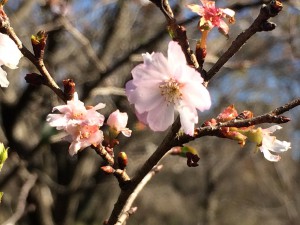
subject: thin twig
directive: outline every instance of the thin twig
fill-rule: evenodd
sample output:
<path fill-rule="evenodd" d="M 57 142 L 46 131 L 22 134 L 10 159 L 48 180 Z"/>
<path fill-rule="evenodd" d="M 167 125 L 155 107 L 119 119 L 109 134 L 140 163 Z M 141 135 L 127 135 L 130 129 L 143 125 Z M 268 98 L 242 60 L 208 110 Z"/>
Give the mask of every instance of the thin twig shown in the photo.
<path fill-rule="evenodd" d="M 278 15 L 273 12 L 273 7 L 276 7 L 279 2 L 277 1 L 271 1 L 271 3 L 267 5 L 263 5 L 261 9 L 259 14 L 250 27 L 240 34 L 237 37 L 232 43 L 228 50 L 224 52 L 224 53 L 219 59 L 207 73 L 204 77 L 204 81 L 209 81 L 223 66 L 232 56 L 236 54 L 247 41 L 256 33 L 262 31 L 271 31 L 267 28 L 263 26 L 266 25 L 267 20 L 276 15 Z M 278 13 L 281 9 L 278 9 Z M 274 29 L 275 28 L 275 24 L 273 28 Z"/>
<path fill-rule="evenodd" d="M 22 42 L 16 34 L 11 26 L 10 27 L 9 21 L 1 21 L 2 23 L 1 32 L 2 32 L 8 35 L 16 44 L 18 48 L 21 52 L 28 60 L 32 62 L 32 63 L 38 70 L 45 79 L 46 81 L 45 85 L 46 85 L 54 91 L 60 99 L 61 98 L 65 103 L 67 100 L 63 92 L 59 87 L 45 66 L 43 60 L 36 57 L 35 56 Z"/>
<path fill-rule="evenodd" d="M 32 188 L 36 182 L 37 178 L 37 175 L 35 174 L 30 174 L 28 177 L 27 181 L 26 181 L 21 190 L 18 201 L 15 213 L 7 220 L 1 225 L 13 225 L 18 221 L 19 221 L 22 216 L 24 215 L 26 207 L 26 201 L 29 193 Z"/>
<path fill-rule="evenodd" d="M 116 224 L 117 225 L 123 225 L 130 215 L 129 211 L 132 207 L 132 205 L 138 195 L 149 181 L 153 178 L 152 177 L 162 169 L 162 165 L 159 166 L 155 167 L 143 178 L 143 179 L 138 185 L 128 199 L 126 203 L 123 208 L 123 211 Z"/>

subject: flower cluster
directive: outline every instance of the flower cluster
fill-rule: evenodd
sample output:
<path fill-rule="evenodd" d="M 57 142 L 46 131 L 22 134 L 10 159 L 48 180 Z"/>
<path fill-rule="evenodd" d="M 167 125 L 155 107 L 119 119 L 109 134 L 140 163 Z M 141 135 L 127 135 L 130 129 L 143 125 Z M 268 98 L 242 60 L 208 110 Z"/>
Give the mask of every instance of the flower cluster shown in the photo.
<path fill-rule="evenodd" d="M 203 79 L 197 71 L 186 64 L 185 56 L 177 42 L 171 41 L 168 46 L 168 59 L 161 53 L 143 54 L 144 63 L 136 66 L 132 71 L 133 80 L 126 83 L 126 92 L 129 102 L 135 105 L 136 113 L 139 120 L 146 124 L 154 131 L 165 131 L 174 121 L 174 112 L 179 113 L 182 127 L 185 133 L 192 136 L 194 133 L 194 127 L 198 120 L 197 109 L 201 111 L 209 109 L 211 105 L 211 100 L 208 90 L 202 85 Z"/>
<path fill-rule="evenodd" d="M 233 23 L 234 21 L 234 17 L 235 13 L 233 10 L 226 8 L 227 9 L 217 8 L 214 1 L 200 0 L 203 6 L 198 5 L 194 4 L 191 4 L 187 6 L 190 9 L 201 16 L 199 23 L 199 28 L 201 31 L 210 30 L 214 27 L 218 27 L 221 32 L 226 35 L 228 34 L 229 28 L 222 18 L 226 18 L 229 19 L 229 23 Z"/>
<path fill-rule="evenodd" d="M 0 33 L 0 66 L 5 66 L 9 67 L 11 69 L 16 69 L 20 59 L 22 56 L 22 54 L 15 44 L 9 37 L 10 36 Z M 0 67 L 0 86 L 3 87 L 8 87 L 9 83 L 7 79 L 7 73 Z"/>
<path fill-rule="evenodd" d="M 78 99 L 78 95 L 75 91 L 73 100 L 68 101 L 66 105 L 62 105 L 54 107 L 53 111 L 57 110 L 61 114 L 49 114 L 46 119 L 50 126 L 56 127 L 59 130 L 63 130 L 67 133 L 67 137 L 63 138 L 71 143 L 69 150 L 70 155 L 74 155 L 79 151 L 91 145 L 96 146 L 102 143 L 104 138 L 103 133 L 100 129 L 104 122 L 105 117 L 96 110 L 104 108 L 106 104 L 100 103 L 93 107 L 85 107 L 83 102 Z M 127 115 L 121 114 L 118 111 L 113 113 L 109 118 L 110 124 L 114 129 L 119 129 L 119 132 L 125 132 L 129 137 L 131 133 L 130 129 L 125 128 L 127 123 L 128 118 Z"/>

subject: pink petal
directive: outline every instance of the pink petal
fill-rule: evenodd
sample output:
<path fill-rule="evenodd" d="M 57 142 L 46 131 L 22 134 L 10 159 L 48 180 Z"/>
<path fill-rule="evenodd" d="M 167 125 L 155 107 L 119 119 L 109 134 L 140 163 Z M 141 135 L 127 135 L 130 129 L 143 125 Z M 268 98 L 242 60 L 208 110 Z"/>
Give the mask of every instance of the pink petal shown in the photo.
<path fill-rule="evenodd" d="M 186 59 L 184 54 L 182 50 L 180 45 L 176 42 L 174 41 L 170 41 L 168 47 L 168 61 L 169 63 L 173 68 L 176 67 L 181 64 L 186 65 Z"/>
<path fill-rule="evenodd" d="M 131 92 L 131 96 L 130 98 L 135 105 L 136 110 L 140 113 L 147 111 L 149 111 L 156 107 L 163 102 L 164 102 L 164 98 L 161 95 L 158 86 L 152 89 L 143 88 L 143 87 L 138 88 L 133 92 Z"/>
<path fill-rule="evenodd" d="M 167 129 L 174 121 L 174 106 L 166 104 L 164 102 L 148 113 L 147 120 L 148 123 L 150 128 L 154 131 L 163 131 Z"/>
<path fill-rule="evenodd" d="M 62 113 L 64 114 L 69 113 L 71 113 L 72 109 L 67 105 L 62 105 L 54 107 L 53 107 L 52 111 L 53 113 L 56 109 L 57 110 Z"/>
<path fill-rule="evenodd" d="M 283 129 L 282 128 L 282 127 L 278 125 L 274 125 L 268 128 L 264 129 L 263 128 L 263 133 L 272 133 L 276 131 L 277 130 Z"/>
<path fill-rule="evenodd" d="M 196 107 L 198 110 L 203 111 L 208 110 L 211 106 L 211 100 L 210 95 L 207 89 L 201 84 L 197 87 L 196 88 L 194 84 L 187 84 L 183 89 L 183 101 L 188 105 Z"/>
<path fill-rule="evenodd" d="M 148 125 L 147 119 L 148 115 L 148 112 L 140 113 L 136 111 L 136 115 L 139 121 L 145 124 L 146 125 Z"/>
<path fill-rule="evenodd" d="M 204 14 L 204 10 L 202 6 L 195 4 L 190 4 L 186 6 L 192 11 L 200 15 L 201 16 L 205 15 Z"/>
<path fill-rule="evenodd" d="M 94 110 L 98 110 L 104 108 L 106 105 L 102 103 L 100 103 L 93 107 L 94 108 Z"/>
<path fill-rule="evenodd" d="M 132 131 L 130 129 L 126 128 L 121 131 L 124 136 L 129 137 L 131 136 Z"/>
<path fill-rule="evenodd" d="M 53 127 L 57 127 L 58 130 L 60 130 L 64 128 L 67 124 L 68 120 L 64 115 L 60 114 L 49 114 L 46 119 L 46 120 L 49 124 L 49 125 Z"/>
<path fill-rule="evenodd" d="M 142 65 L 146 66 L 144 67 L 150 70 L 156 71 L 160 73 L 160 77 L 162 80 L 162 75 L 166 75 L 166 77 L 169 77 L 168 73 L 169 71 L 168 61 L 162 53 L 153 53 L 151 56 L 151 61 L 148 62 Z M 136 74 L 144 77 L 147 77 L 143 74 Z M 133 78 L 138 78 L 134 76 L 136 75 L 134 74 L 133 74 Z M 132 73 L 134 71 L 133 69 Z"/>
<path fill-rule="evenodd" d="M 0 33 L 0 53 L 1 51 L 0 64 L 3 65 L 4 65 L 12 69 L 16 69 L 20 59 L 22 56 L 22 54 L 15 43 L 14 43 L 9 36 L 4 34 Z"/>
<path fill-rule="evenodd" d="M 229 28 L 227 24 L 222 20 L 220 20 L 219 28 L 223 34 L 227 35 L 229 31 Z"/>
<path fill-rule="evenodd" d="M 189 134 L 187 135 L 193 136 L 194 134 L 194 128 L 196 123 L 198 123 L 198 119 L 197 112 L 195 109 L 187 107 L 181 107 L 177 109 L 179 113 L 180 117 L 181 126 L 182 126 L 184 133 Z"/>
<path fill-rule="evenodd" d="M 78 152 L 81 148 L 81 143 L 77 142 L 71 142 L 70 146 L 69 147 L 69 153 L 72 157 L 73 156 L 78 153 Z"/>
<path fill-rule="evenodd" d="M 278 155 L 274 155 L 270 153 L 270 151 L 262 146 L 261 148 L 260 146 L 260 149 L 264 156 L 268 161 L 277 162 L 282 158 Z"/>
<path fill-rule="evenodd" d="M 235 15 L 235 11 L 232 10 L 228 8 L 224 8 L 226 9 L 222 9 L 222 12 L 228 16 L 230 17 L 234 17 Z"/>

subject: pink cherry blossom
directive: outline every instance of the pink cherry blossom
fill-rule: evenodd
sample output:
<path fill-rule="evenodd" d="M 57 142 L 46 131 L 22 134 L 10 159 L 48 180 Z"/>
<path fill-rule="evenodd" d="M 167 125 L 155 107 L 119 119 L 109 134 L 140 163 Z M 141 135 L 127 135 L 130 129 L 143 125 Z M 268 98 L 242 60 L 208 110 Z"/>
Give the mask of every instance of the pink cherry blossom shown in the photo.
<path fill-rule="evenodd" d="M 126 127 L 128 121 L 128 117 L 127 113 L 122 113 L 118 110 L 117 110 L 112 113 L 111 113 L 109 117 L 108 116 L 107 124 L 118 133 L 121 132 L 124 136 L 129 137 L 131 136 L 131 130 L 127 128 Z"/>
<path fill-rule="evenodd" d="M 0 33 L 0 66 L 5 66 L 9 67 L 11 69 L 16 69 L 20 59 L 22 56 L 22 54 L 15 43 L 8 37 L 10 36 Z M 0 67 L 0 86 L 3 87 L 8 87 L 9 83 L 7 79 L 7 73 Z"/>
<path fill-rule="evenodd" d="M 99 129 L 103 124 L 104 120 L 104 116 L 96 111 L 105 107 L 105 104 L 100 103 L 93 107 L 86 108 L 83 103 L 78 99 L 78 95 L 75 91 L 73 100 L 68 101 L 66 105 L 62 105 L 54 107 L 52 111 L 58 110 L 61 114 L 49 114 L 46 119 L 50 126 L 55 127 L 59 130 L 64 130 L 68 136 L 64 139 L 72 143 L 71 144 L 68 152 L 72 155 L 76 154 L 78 151 L 83 149 L 91 145 L 95 146 L 99 144 L 103 141 L 103 133 Z"/>
<path fill-rule="evenodd" d="M 168 47 L 168 59 L 161 53 L 143 54 L 144 63 L 136 66 L 132 71 L 133 79 L 126 83 L 126 94 L 130 103 L 135 105 L 136 112 L 139 119 L 150 127 L 153 131 L 165 131 L 174 121 L 174 113 L 179 113 L 182 127 L 184 132 L 192 136 L 194 133 L 194 127 L 198 120 L 197 109 L 201 111 L 209 109 L 211 105 L 211 101 L 209 93 L 206 88 L 202 85 L 203 79 L 197 71 L 186 64 L 186 59 L 178 43 L 171 41 Z"/>
<path fill-rule="evenodd" d="M 213 1 L 204 0 L 200 0 L 203 6 L 192 4 L 186 6 L 194 12 L 201 16 L 200 22 L 199 23 L 199 27 L 201 31 L 208 30 L 212 29 L 214 27 L 218 27 L 220 31 L 226 35 L 228 34 L 229 28 L 227 24 L 221 19 L 224 18 L 228 18 L 230 23 L 234 22 L 234 18 L 235 12 L 232 10 L 227 8 L 225 9 L 215 7 L 215 2 Z"/>
<path fill-rule="evenodd" d="M 278 155 L 275 155 L 270 152 L 270 151 L 278 153 L 281 153 L 286 151 L 292 147 L 290 147 L 291 143 L 290 142 L 282 141 L 277 140 L 275 136 L 271 136 L 270 134 L 274 132 L 278 129 L 281 129 L 282 127 L 278 125 L 274 125 L 266 129 L 262 129 L 262 141 L 261 146 L 259 146 L 260 151 L 263 153 L 265 158 L 270 161 L 276 162 L 280 160 L 282 158 Z"/>
<path fill-rule="evenodd" d="M 97 124 L 94 125 L 83 122 L 82 124 L 76 126 L 72 125 L 66 127 L 66 131 L 69 135 L 63 139 L 72 143 L 71 144 L 69 148 L 69 152 L 72 156 L 78 152 L 78 151 L 83 149 L 91 145 L 96 146 L 102 143 L 103 139 L 104 139 L 103 135 L 103 131 L 99 130 L 99 125 Z"/>

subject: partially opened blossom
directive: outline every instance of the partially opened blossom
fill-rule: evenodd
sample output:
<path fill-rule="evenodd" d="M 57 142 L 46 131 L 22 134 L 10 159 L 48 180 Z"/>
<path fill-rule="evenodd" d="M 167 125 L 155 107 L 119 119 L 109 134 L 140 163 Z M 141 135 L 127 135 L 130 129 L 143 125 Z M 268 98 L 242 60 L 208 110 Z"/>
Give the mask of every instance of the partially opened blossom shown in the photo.
<path fill-rule="evenodd" d="M 16 69 L 20 59 L 22 56 L 22 54 L 15 43 L 8 37 L 10 36 L 0 33 L 0 66 L 5 66 L 9 67 L 11 69 Z M 3 87 L 8 87 L 9 83 L 7 79 L 7 73 L 0 67 L 0 86 Z"/>
<path fill-rule="evenodd" d="M 123 135 L 127 137 L 130 137 L 132 132 L 130 129 L 126 128 L 127 123 L 128 121 L 128 117 L 127 113 L 122 113 L 118 110 L 117 110 L 110 114 L 110 115 L 108 118 L 107 123 L 111 128 L 112 129 L 113 129 L 116 134 L 119 134 L 121 131 Z"/>
<path fill-rule="evenodd" d="M 68 101 L 66 105 L 61 105 L 53 108 L 53 111 L 59 110 L 60 114 L 49 114 L 46 119 L 50 126 L 56 127 L 59 130 L 63 130 L 67 133 L 67 137 L 64 139 L 72 143 L 71 144 L 68 152 L 72 155 L 76 154 L 78 151 L 83 149 L 91 145 L 97 146 L 99 144 L 103 141 L 103 133 L 98 129 L 103 125 L 104 119 L 103 115 L 96 111 L 105 107 L 105 105 L 101 103 L 98 104 L 94 107 L 90 107 L 86 108 L 83 102 L 78 99 L 78 95 L 75 91 L 73 100 Z"/>
<path fill-rule="evenodd" d="M 249 132 L 244 134 L 249 138 L 249 140 L 256 143 L 258 148 L 263 154 L 266 159 L 270 161 L 276 162 L 280 160 L 282 158 L 278 155 L 273 154 L 270 152 L 280 153 L 284 152 L 291 148 L 290 146 L 291 144 L 290 142 L 282 141 L 277 140 L 275 136 L 271 136 L 271 134 L 277 130 L 282 129 L 282 127 L 278 125 L 275 125 L 265 129 L 260 128 L 249 130 Z"/>
<path fill-rule="evenodd" d="M 264 156 L 267 160 L 276 162 L 280 160 L 282 158 L 278 155 L 275 155 L 271 153 L 271 151 L 273 152 L 280 153 L 284 152 L 291 148 L 290 146 L 291 144 L 290 142 L 282 141 L 277 140 L 275 136 L 272 136 L 270 135 L 278 129 L 282 129 L 282 127 L 278 125 L 274 125 L 266 129 L 261 129 L 262 131 L 262 141 L 260 146 L 259 147 L 260 151 L 262 152 Z"/>
<path fill-rule="evenodd" d="M 198 120 L 197 109 L 201 111 L 209 109 L 211 105 L 211 100 L 208 90 L 202 85 L 203 79 L 197 71 L 186 64 L 186 59 L 178 43 L 171 41 L 168 46 L 168 59 L 161 53 L 143 54 L 144 63 L 136 66 L 132 71 L 133 79 L 126 84 L 126 93 L 130 103 L 135 105 L 136 112 L 139 119 L 150 127 L 153 131 L 165 131 L 174 121 L 174 114 L 179 113 L 183 131 L 192 136 L 194 133 L 194 127 Z"/>
<path fill-rule="evenodd" d="M 201 5 L 193 4 L 188 4 L 190 5 L 186 6 L 194 12 L 201 16 L 199 23 L 199 27 L 201 31 L 210 30 L 214 27 L 218 27 L 220 31 L 226 35 L 228 34 L 229 28 L 228 26 L 223 19 L 224 18 L 225 18 L 229 19 L 229 23 L 233 23 L 234 21 L 234 17 L 235 13 L 233 10 L 226 8 L 227 9 L 217 8 L 214 1 L 202 0 L 199 1 L 202 3 L 202 7 Z"/>

